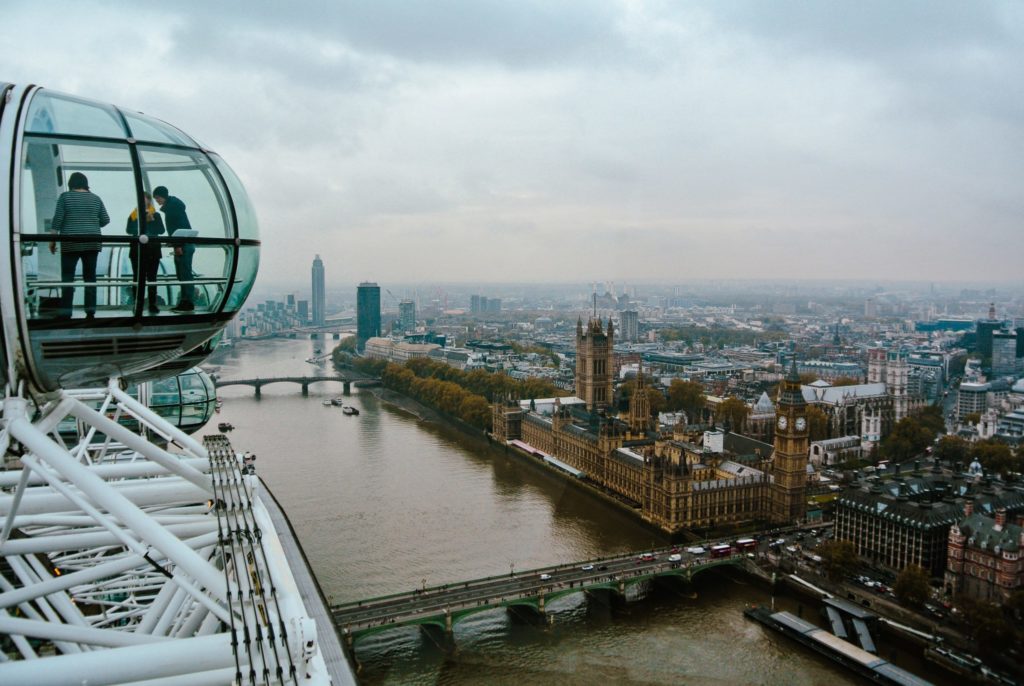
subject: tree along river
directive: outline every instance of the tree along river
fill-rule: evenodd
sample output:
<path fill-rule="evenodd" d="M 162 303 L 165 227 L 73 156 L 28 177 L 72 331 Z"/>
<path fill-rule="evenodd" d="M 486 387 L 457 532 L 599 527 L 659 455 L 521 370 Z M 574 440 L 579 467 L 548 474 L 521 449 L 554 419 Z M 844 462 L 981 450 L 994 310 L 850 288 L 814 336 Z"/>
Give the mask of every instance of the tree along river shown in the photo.
<path fill-rule="evenodd" d="M 308 398 L 295 383 L 264 386 L 260 400 L 248 386 L 222 388 L 223 409 L 200 434 L 214 432 L 218 421 L 232 422 L 236 430 L 229 435 L 235 448 L 256 454 L 258 471 L 286 510 L 326 596 L 333 602 L 368 598 L 411 589 L 619 553 L 667 543 L 628 515 L 562 479 L 440 423 L 426 421 L 375 396 L 370 390 L 355 390 L 345 403 L 360 409 L 360 416 L 348 416 L 321 401 L 342 394 L 336 381 L 311 385 Z M 637 597 L 625 603 L 577 594 L 551 602 L 553 624 L 541 626 L 498 609 L 472 616 L 456 624 L 453 647 L 438 645 L 439 635 L 409 627 L 367 637 L 356 649 L 362 683 L 671 684 L 857 684 L 859 680 L 835 665 L 742 617 L 746 604 L 770 602 L 769 593 L 740 576 L 711 570 L 689 586 L 674 582 L 639 588 Z M 216 354 L 208 363 L 223 379 L 327 374 L 332 368 L 305 363 L 319 344 L 327 351 L 337 343 L 294 339 L 239 343 Z M 821 624 L 816 611 L 792 598 L 779 597 L 776 604 Z M 896 661 L 919 672 L 923 667 L 901 647 Z"/>

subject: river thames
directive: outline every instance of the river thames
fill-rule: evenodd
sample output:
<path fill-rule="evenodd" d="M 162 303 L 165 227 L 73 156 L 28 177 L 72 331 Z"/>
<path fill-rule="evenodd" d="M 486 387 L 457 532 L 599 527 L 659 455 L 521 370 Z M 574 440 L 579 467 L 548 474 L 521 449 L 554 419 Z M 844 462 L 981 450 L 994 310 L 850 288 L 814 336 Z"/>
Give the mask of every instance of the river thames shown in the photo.
<path fill-rule="evenodd" d="M 333 602 L 361 599 L 412 589 L 635 550 L 666 542 L 631 517 L 559 478 L 441 424 L 424 421 L 362 389 L 345 400 L 360 410 L 360 416 L 344 416 L 339 408 L 322 406 L 322 400 L 342 394 L 340 383 L 313 384 L 307 398 L 295 384 L 266 385 L 259 400 L 248 386 L 222 388 L 223 409 L 200 434 L 214 432 L 218 421 L 230 421 L 236 428 L 229 436 L 235 448 L 256 454 L 258 471 L 287 512 L 325 594 Z M 499 610 L 473 615 L 455 626 L 453 650 L 435 644 L 436 637 L 411 627 L 369 637 L 356 647 L 362 684 L 827 684 L 831 686 L 861 683 L 845 671 L 743 618 L 745 604 L 770 602 L 767 592 L 737 577 L 710 571 L 691 585 L 661 583 L 641 597 L 611 606 L 579 594 L 550 603 L 554 623 L 540 627 Z M 239 343 L 232 349 L 222 349 L 206 364 L 225 379 L 330 373 L 331 368 L 305 362 L 313 353 L 315 341 L 294 339 Z M 782 597 L 778 605 L 818 621 L 811 610 Z M 328 351 L 336 342 L 322 342 Z"/>

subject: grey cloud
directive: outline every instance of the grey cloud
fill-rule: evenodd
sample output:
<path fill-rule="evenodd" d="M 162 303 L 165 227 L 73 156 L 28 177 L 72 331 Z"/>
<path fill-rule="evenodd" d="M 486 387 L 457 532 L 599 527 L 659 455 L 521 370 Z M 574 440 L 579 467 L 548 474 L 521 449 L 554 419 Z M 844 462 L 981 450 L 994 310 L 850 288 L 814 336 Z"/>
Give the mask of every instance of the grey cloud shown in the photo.
<path fill-rule="evenodd" d="M 484 63 L 545 68 L 557 62 L 596 59 L 619 42 L 616 25 L 622 13 L 619 3 L 603 0 L 596 2 L 546 2 L 542 0 L 511 2 L 500 0 L 438 0 L 434 2 L 401 2 L 397 0 L 377 0 L 373 2 L 319 3 L 294 4 L 265 0 L 261 2 L 185 2 L 175 7 L 188 9 L 186 26 L 181 33 L 203 32 L 205 26 L 232 27 L 269 27 L 283 38 L 300 41 L 310 37 L 337 42 L 371 54 L 385 55 L 408 61 L 450 63 Z"/>

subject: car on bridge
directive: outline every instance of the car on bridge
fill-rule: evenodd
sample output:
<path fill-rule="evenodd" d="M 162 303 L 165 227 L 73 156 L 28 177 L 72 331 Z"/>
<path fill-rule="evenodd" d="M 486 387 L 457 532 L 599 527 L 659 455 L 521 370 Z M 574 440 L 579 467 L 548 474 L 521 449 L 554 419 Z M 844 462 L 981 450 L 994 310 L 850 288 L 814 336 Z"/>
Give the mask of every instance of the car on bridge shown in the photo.
<path fill-rule="evenodd" d="M 592 564 L 586 564 L 579 568 L 583 571 L 593 571 L 594 569 L 594 565 Z"/>
<path fill-rule="evenodd" d="M 549 580 L 552 578 L 551 574 L 545 573 L 543 573 L 539 575 L 540 580 L 544 581 Z"/>

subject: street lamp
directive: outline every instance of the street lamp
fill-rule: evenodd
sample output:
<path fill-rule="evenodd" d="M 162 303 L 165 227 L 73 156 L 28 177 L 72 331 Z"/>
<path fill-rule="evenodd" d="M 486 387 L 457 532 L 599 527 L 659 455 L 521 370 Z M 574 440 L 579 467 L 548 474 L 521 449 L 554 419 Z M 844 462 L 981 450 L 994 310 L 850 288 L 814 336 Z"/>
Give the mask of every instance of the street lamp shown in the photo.
<path fill-rule="evenodd" d="M 515 560 L 509 560 L 510 573 L 510 577 L 514 577 L 514 570 Z"/>

